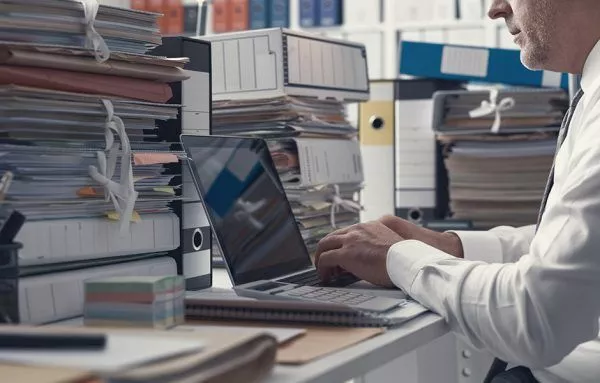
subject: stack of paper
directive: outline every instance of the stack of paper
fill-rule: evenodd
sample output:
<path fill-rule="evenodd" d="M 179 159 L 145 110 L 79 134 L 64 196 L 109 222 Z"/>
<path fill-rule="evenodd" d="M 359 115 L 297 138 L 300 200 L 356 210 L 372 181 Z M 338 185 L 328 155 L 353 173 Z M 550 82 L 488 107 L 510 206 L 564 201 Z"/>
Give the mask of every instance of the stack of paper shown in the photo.
<path fill-rule="evenodd" d="M 178 134 L 161 127 L 161 121 L 177 118 L 179 105 L 165 104 L 173 97 L 169 83 L 189 78 L 182 68 L 189 59 L 172 59 L 142 54 L 161 43 L 156 14 L 98 5 L 96 1 L 62 0 L 0 0 L 0 172 L 12 171 L 14 179 L 2 203 L 11 205 L 25 214 L 29 222 L 43 220 L 51 225 L 53 220 L 83 218 L 119 220 L 121 235 L 127 234 L 131 222 L 141 220 L 146 213 L 166 213 L 172 211 L 172 202 L 181 199 L 181 159 L 185 156 L 178 143 L 172 142 Z M 24 243 L 25 248 L 31 248 L 34 244 Z"/>
<path fill-rule="evenodd" d="M 477 91 L 441 92 L 436 99 L 436 122 L 434 126 L 439 140 L 446 145 L 445 163 L 449 179 L 448 187 L 452 217 L 458 219 L 471 220 L 476 228 L 484 229 L 502 225 L 522 226 L 535 223 L 556 148 L 556 133 L 559 129 L 569 99 L 563 90 L 536 91 L 508 89 L 498 93 L 495 106 L 489 99 L 491 93 Z"/>
<path fill-rule="evenodd" d="M 222 101 L 213 103 L 213 117 L 214 131 L 220 134 L 253 135 L 258 134 L 269 137 L 289 136 L 293 135 L 333 137 L 338 136 L 352 137 L 356 135 L 356 129 L 346 121 L 344 105 L 335 101 L 304 97 L 291 97 L 287 96 L 273 99 L 261 99 L 246 101 Z"/>
<path fill-rule="evenodd" d="M 286 97 L 245 101 L 213 102 L 213 134 L 255 136 L 266 138 L 276 167 L 309 252 L 313 254 L 320 239 L 336 229 L 358 223 L 360 207 L 355 201 L 364 179 L 359 144 L 356 139 L 357 131 L 346 119 L 344 105 L 339 102 L 306 97 Z"/>
<path fill-rule="evenodd" d="M 176 117 L 178 108 L 168 105 L 129 101 L 11 86 L 0 86 L 0 133 L 3 137 L 0 143 L 0 172 L 11 171 L 15 177 L 5 199 L 25 214 L 29 220 L 69 218 L 113 215 L 115 211 L 112 201 L 105 199 L 106 188 L 91 176 L 92 168 L 101 173 L 103 165 L 109 169 L 112 161 L 114 179 L 121 183 L 123 160 L 130 161 L 134 187 L 138 195 L 135 205 L 136 213 L 153 213 L 170 211 L 169 203 L 177 198 L 179 185 L 173 181 L 176 175 L 165 172 L 164 164 L 179 162 L 180 152 L 171 152 L 169 144 L 160 141 L 154 119 L 164 120 Z M 101 100 L 109 100 L 113 106 L 115 115 L 120 117 L 124 125 L 123 137 L 127 136 L 131 149 L 131 156 L 124 157 L 123 147 L 107 152 L 106 108 Z M 112 142 L 120 143 L 119 133 L 111 130 Z"/>
<path fill-rule="evenodd" d="M 68 0 L 0 0 L 0 41 L 82 47 L 91 47 L 99 43 L 91 41 L 98 39 L 98 35 L 103 38 L 108 49 L 113 51 L 142 54 L 150 48 L 161 45 L 161 37 L 157 24 L 157 19 L 162 15 L 151 13 L 107 6 L 98 6 L 96 1 Z"/>

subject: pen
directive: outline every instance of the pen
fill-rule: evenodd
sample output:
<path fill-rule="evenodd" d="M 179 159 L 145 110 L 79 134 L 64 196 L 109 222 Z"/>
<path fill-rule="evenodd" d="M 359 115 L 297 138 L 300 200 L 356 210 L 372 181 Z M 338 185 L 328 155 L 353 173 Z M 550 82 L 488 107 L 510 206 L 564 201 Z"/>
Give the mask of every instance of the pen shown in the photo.
<path fill-rule="evenodd" d="M 60 334 L 10 333 L 0 333 L 0 350 L 5 349 L 32 350 L 30 349 L 59 350 L 101 350 L 105 348 L 106 344 L 106 336 L 103 334 Z"/>
<path fill-rule="evenodd" d="M 17 211 L 13 210 L 0 229 L 0 245 L 11 244 L 25 222 L 25 216 Z"/>

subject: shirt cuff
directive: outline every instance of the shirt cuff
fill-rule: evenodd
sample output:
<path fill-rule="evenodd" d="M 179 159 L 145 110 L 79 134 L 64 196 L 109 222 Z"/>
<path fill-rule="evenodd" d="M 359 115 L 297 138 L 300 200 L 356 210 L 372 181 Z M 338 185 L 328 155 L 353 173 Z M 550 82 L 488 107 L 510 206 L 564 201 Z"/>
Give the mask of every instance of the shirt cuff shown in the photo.
<path fill-rule="evenodd" d="M 493 233 L 488 231 L 487 231 L 449 231 L 459 237 L 461 241 L 463 249 L 464 259 L 474 261 L 480 261 L 488 263 L 503 263 L 503 253 L 500 239 Z"/>
<path fill-rule="evenodd" d="M 386 265 L 387 272 L 393 284 L 410 295 L 413 282 L 423 267 L 441 260 L 452 259 L 456 259 L 455 257 L 422 242 L 414 240 L 406 240 L 397 243 L 390 248 L 387 254 Z"/>

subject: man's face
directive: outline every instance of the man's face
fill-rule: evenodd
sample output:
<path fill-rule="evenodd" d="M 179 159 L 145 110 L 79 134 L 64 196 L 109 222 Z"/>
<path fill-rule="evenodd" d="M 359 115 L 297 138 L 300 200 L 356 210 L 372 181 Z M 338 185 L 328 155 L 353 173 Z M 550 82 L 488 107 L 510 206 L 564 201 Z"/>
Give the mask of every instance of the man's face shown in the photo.
<path fill-rule="evenodd" d="M 565 0 L 494 0 L 488 14 L 491 19 L 504 18 L 510 32 L 521 49 L 521 60 L 525 66 L 531 69 L 547 69 L 553 66 L 553 62 L 561 50 L 561 43 L 557 25 L 565 3 Z"/>

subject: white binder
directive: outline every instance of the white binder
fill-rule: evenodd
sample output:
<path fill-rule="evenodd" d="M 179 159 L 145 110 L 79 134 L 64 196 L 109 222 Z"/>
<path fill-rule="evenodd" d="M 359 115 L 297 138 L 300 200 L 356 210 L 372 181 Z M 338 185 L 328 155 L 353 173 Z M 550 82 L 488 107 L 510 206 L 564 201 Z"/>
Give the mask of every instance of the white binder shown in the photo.
<path fill-rule="evenodd" d="M 366 50 L 364 45 L 347 41 L 328 38 L 322 36 L 276 28 L 204 36 L 212 45 L 212 89 L 214 101 L 229 100 L 242 100 L 291 96 L 300 96 L 336 99 L 343 102 L 368 100 L 369 88 Z"/>
<path fill-rule="evenodd" d="M 138 254 L 173 251 L 180 246 L 180 222 L 178 216 L 172 213 L 143 215 L 141 221 L 131 225 L 128 233 L 121 235 L 119 231 L 119 222 L 100 218 L 89 218 L 43 221 L 31 221 L 26 223 L 20 231 L 15 241 L 24 245 L 19 254 L 19 266 L 33 266 L 57 263 L 81 261 Z"/>
<path fill-rule="evenodd" d="M 82 315 L 84 305 L 83 284 L 86 279 L 116 276 L 168 276 L 177 274 L 177 268 L 175 260 L 170 257 L 158 258 L 84 269 L 22 278 L 19 281 L 18 296 L 20 323 L 34 325 L 48 323 Z"/>

